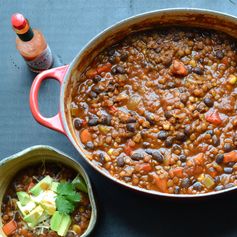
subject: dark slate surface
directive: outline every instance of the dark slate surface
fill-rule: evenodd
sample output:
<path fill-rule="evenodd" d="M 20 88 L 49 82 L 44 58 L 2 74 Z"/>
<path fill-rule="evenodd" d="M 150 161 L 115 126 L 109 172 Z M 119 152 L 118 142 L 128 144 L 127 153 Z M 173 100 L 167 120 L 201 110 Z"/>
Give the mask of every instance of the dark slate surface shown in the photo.
<path fill-rule="evenodd" d="M 47 144 L 55 147 L 69 154 L 82 163 L 88 172 L 95 187 L 100 214 L 98 223 L 93 236 L 100 237 L 113 237 L 172 236 L 211 236 L 226 237 L 237 236 L 236 214 L 237 210 L 237 193 L 232 193 L 226 196 L 194 201 L 186 201 L 164 200 L 160 198 L 149 197 L 123 188 L 98 174 L 81 159 L 74 148 L 64 136 L 39 125 L 33 119 L 29 109 L 28 100 L 30 86 L 34 77 L 33 73 L 29 72 L 24 62 L 16 51 L 15 46 L 15 37 L 10 25 L 10 15 L 15 12 L 21 12 L 29 18 L 32 25 L 43 31 L 55 55 L 56 66 L 69 63 L 86 42 L 106 27 L 124 18 L 146 11 L 171 7 L 195 7 L 213 9 L 237 15 L 237 0 L 221 0 L 211 1 L 205 0 L 199 1 L 169 0 L 155 1 L 112 0 L 108 1 L 104 0 L 82 0 L 78 1 L 74 0 L 26 0 L 22 1 L 12 0 L 0 0 L 0 57 L 1 61 L 0 68 L 0 154 L 1 158 L 11 155 L 27 147 L 38 144 Z M 59 88 L 56 82 L 48 81 L 41 87 L 40 100 L 40 107 L 44 115 L 52 115 L 57 112 Z"/>

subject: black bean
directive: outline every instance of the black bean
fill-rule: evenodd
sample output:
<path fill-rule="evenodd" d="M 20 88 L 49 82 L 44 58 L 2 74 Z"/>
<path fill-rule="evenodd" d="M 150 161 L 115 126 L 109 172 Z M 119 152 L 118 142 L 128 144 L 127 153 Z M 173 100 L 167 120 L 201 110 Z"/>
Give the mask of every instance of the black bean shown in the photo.
<path fill-rule="evenodd" d="M 176 87 L 176 83 L 172 81 L 173 82 L 168 82 L 167 84 L 167 88 L 171 89 Z"/>
<path fill-rule="evenodd" d="M 103 91 L 102 90 L 98 85 L 94 85 L 91 89 L 93 91 L 98 94 L 99 94 Z"/>
<path fill-rule="evenodd" d="M 192 133 L 192 129 L 190 125 L 186 125 L 186 127 L 184 129 L 184 133 L 188 136 L 190 136 Z"/>
<path fill-rule="evenodd" d="M 81 218 L 80 214 L 76 214 L 78 215 L 75 215 L 74 219 L 76 220 L 74 221 L 80 222 Z"/>
<path fill-rule="evenodd" d="M 174 189 L 174 194 L 179 194 L 180 190 L 180 187 L 179 186 L 175 186 Z"/>
<path fill-rule="evenodd" d="M 75 237 L 75 234 L 72 232 L 68 232 L 66 236 L 67 237 Z M 52 234 L 53 237 L 55 235 L 53 234 Z M 51 236 L 51 235 L 50 235 L 50 236 Z"/>
<path fill-rule="evenodd" d="M 219 51 L 215 51 L 217 52 L 215 53 L 217 58 L 220 59 L 222 59 L 224 57 L 224 53 L 220 50 L 217 50 Z"/>
<path fill-rule="evenodd" d="M 142 160 L 144 158 L 144 154 L 140 152 L 134 152 L 131 156 L 132 159 L 136 161 Z"/>
<path fill-rule="evenodd" d="M 166 139 L 168 135 L 166 131 L 160 131 L 158 134 L 158 139 L 162 140 L 162 141 L 166 140 Z"/>
<path fill-rule="evenodd" d="M 204 98 L 203 102 L 204 102 L 206 106 L 211 107 L 214 105 L 214 101 L 210 98 L 206 97 L 208 98 Z"/>
<path fill-rule="evenodd" d="M 192 73 L 193 72 L 199 75 L 203 75 L 204 74 L 204 70 L 203 69 L 199 67 L 196 67 L 192 69 Z"/>
<path fill-rule="evenodd" d="M 158 151 L 153 151 L 151 154 L 153 159 L 154 159 L 160 163 L 162 163 L 164 160 L 164 158 L 162 154 Z"/>
<path fill-rule="evenodd" d="M 132 117 L 130 117 L 127 121 L 127 123 L 136 123 L 137 122 L 136 118 Z"/>
<path fill-rule="evenodd" d="M 105 157 L 104 153 L 100 152 L 102 153 L 99 153 L 99 162 L 103 164 L 105 163 Z"/>
<path fill-rule="evenodd" d="M 97 97 L 97 93 L 93 92 L 95 91 L 91 91 L 90 90 L 89 95 L 92 99 Z"/>
<path fill-rule="evenodd" d="M 172 117 L 172 113 L 170 111 L 166 111 L 164 114 L 164 116 L 167 118 L 165 119 L 170 119 Z"/>
<path fill-rule="evenodd" d="M 173 143 L 173 139 L 174 141 L 173 137 L 168 137 L 165 142 L 166 147 L 171 147 Z"/>
<path fill-rule="evenodd" d="M 135 132 L 136 130 L 136 124 L 132 123 L 130 123 L 126 124 L 126 126 L 127 130 L 131 132 Z"/>
<path fill-rule="evenodd" d="M 215 134 L 212 138 L 213 147 L 214 145 L 215 147 L 220 145 L 220 140 Z"/>
<path fill-rule="evenodd" d="M 120 74 L 125 74 L 126 72 L 123 66 L 119 65 L 117 67 L 117 72 Z"/>
<path fill-rule="evenodd" d="M 115 54 L 115 49 L 113 48 L 108 51 L 108 55 L 111 56 Z"/>
<path fill-rule="evenodd" d="M 90 141 L 86 143 L 85 148 L 89 150 L 93 150 L 94 148 L 94 143 Z"/>
<path fill-rule="evenodd" d="M 152 125 L 156 124 L 155 123 L 154 116 L 154 114 L 149 112 L 148 113 L 147 112 L 145 116 L 147 121 Z"/>
<path fill-rule="evenodd" d="M 188 100 L 188 95 L 184 94 L 183 93 L 180 97 L 180 101 L 184 104 L 186 104 Z"/>
<path fill-rule="evenodd" d="M 233 150 L 234 149 L 232 145 L 229 143 L 225 143 L 224 146 L 224 148 L 223 148 L 225 152 L 229 152 Z"/>
<path fill-rule="evenodd" d="M 119 65 L 114 66 L 111 70 L 111 73 L 114 74 L 125 74 L 126 72 L 123 66 Z"/>
<path fill-rule="evenodd" d="M 235 164 L 235 162 L 228 162 L 226 165 L 229 167 L 233 167 Z"/>
<path fill-rule="evenodd" d="M 198 190 L 196 191 L 201 191 L 203 189 L 203 185 L 199 182 L 195 182 L 193 185 L 193 189 Z"/>
<path fill-rule="evenodd" d="M 80 130 L 82 128 L 83 124 L 83 120 L 79 118 L 76 118 L 74 121 L 74 125 L 75 129 Z"/>
<path fill-rule="evenodd" d="M 107 114 L 103 114 L 100 119 L 100 122 L 101 124 L 110 126 L 111 124 L 111 116 Z"/>
<path fill-rule="evenodd" d="M 216 157 L 216 162 L 217 164 L 221 164 L 223 162 L 224 156 L 223 154 L 218 154 Z"/>
<path fill-rule="evenodd" d="M 176 35 L 173 36 L 173 41 L 178 42 L 180 40 L 180 36 L 176 34 Z"/>
<path fill-rule="evenodd" d="M 228 174 L 231 174 L 233 172 L 233 168 L 231 167 L 224 167 L 224 172 Z"/>
<path fill-rule="evenodd" d="M 110 56 L 108 60 L 111 64 L 115 64 L 116 60 L 116 57 L 114 56 Z"/>
<path fill-rule="evenodd" d="M 187 140 L 187 136 L 182 132 L 177 132 L 176 136 L 176 140 L 183 142 Z"/>
<path fill-rule="evenodd" d="M 181 187 L 184 188 L 188 188 L 191 184 L 191 182 L 189 178 L 185 178 L 183 179 L 182 179 L 181 183 Z"/>
<path fill-rule="evenodd" d="M 117 164 L 119 167 L 123 167 L 125 164 L 124 156 L 121 155 L 117 157 Z"/>
<path fill-rule="evenodd" d="M 147 148 L 148 147 L 151 145 L 149 142 L 143 142 L 143 147 Z"/>
<path fill-rule="evenodd" d="M 93 79 L 94 82 L 99 82 L 101 80 L 101 76 L 100 75 L 96 75 Z"/>
<path fill-rule="evenodd" d="M 180 154 L 179 159 L 181 162 L 186 162 L 187 158 L 185 155 L 181 155 Z"/>
<path fill-rule="evenodd" d="M 97 125 L 99 120 L 97 119 L 99 118 L 92 116 L 94 117 L 89 118 L 88 123 L 89 126 L 96 126 Z"/>
<path fill-rule="evenodd" d="M 120 57 L 121 61 L 126 61 L 128 58 L 128 53 L 124 52 L 126 53 L 122 53 Z"/>
<path fill-rule="evenodd" d="M 187 38 L 189 39 L 193 39 L 195 36 L 195 34 L 191 32 L 187 32 L 186 35 Z"/>
<path fill-rule="evenodd" d="M 210 130 L 206 131 L 206 134 L 208 134 L 212 136 L 214 135 L 214 131 L 213 130 Z"/>
<path fill-rule="evenodd" d="M 226 189 L 231 188 L 235 186 L 233 183 L 229 183 L 225 185 L 224 188 Z"/>
<path fill-rule="evenodd" d="M 220 185 L 216 186 L 214 190 L 217 191 L 223 190 L 224 186 L 223 188 L 223 185 Z"/>

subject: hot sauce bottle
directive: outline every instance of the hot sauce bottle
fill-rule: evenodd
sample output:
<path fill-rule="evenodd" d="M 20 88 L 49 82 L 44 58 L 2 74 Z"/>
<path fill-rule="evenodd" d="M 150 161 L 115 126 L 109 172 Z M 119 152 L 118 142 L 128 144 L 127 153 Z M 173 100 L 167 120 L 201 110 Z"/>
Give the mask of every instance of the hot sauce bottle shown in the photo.
<path fill-rule="evenodd" d="M 16 37 L 16 47 L 19 52 L 24 59 L 31 70 L 35 72 L 40 72 L 44 70 L 48 69 L 52 66 L 53 62 L 53 57 L 50 49 L 43 35 L 39 30 L 33 29 L 30 26 L 28 21 L 22 14 L 18 13 L 12 15 L 11 21 L 13 29 L 16 33 L 18 37 Z"/>

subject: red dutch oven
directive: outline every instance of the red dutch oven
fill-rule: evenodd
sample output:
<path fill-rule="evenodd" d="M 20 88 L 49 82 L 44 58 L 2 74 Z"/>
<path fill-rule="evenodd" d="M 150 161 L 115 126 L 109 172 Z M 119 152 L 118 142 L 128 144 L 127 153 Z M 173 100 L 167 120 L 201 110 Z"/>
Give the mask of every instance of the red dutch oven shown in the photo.
<path fill-rule="evenodd" d="M 191 27 L 200 27 L 219 30 L 227 33 L 233 36 L 237 36 L 237 19 L 236 17 L 218 12 L 199 9 L 165 9 L 138 15 L 124 20 L 108 28 L 99 34 L 94 38 L 83 48 L 69 65 L 51 69 L 40 73 L 35 79 L 32 85 L 30 93 L 30 107 L 33 115 L 37 122 L 49 128 L 62 133 L 67 136 L 83 158 L 94 168 L 105 176 L 118 183 L 135 190 L 150 194 L 168 197 L 184 198 L 193 197 L 191 198 L 214 195 L 235 189 L 236 187 L 216 192 L 192 195 L 188 194 L 182 195 L 163 193 L 152 190 L 147 190 L 134 186 L 128 184 L 116 179 L 107 172 L 105 172 L 98 166 L 94 163 L 90 161 L 86 152 L 83 148 L 74 131 L 70 113 L 71 93 L 76 81 L 77 81 L 83 71 L 98 54 L 100 52 L 107 47 L 117 42 L 130 33 L 133 32 L 160 26 L 175 25 L 181 25 Z M 49 119 L 41 115 L 38 105 L 38 94 L 42 81 L 50 78 L 56 80 L 61 84 L 59 113 Z"/>

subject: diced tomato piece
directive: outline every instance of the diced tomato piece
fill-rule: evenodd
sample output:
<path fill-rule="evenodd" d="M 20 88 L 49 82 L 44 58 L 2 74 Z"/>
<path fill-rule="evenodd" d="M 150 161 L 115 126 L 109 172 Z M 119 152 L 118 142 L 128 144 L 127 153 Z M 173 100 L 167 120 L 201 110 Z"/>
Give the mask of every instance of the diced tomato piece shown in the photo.
<path fill-rule="evenodd" d="M 110 72 L 111 70 L 112 65 L 110 63 L 106 63 L 106 64 L 97 68 L 97 72 L 100 74 L 102 72 Z"/>
<path fill-rule="evenodd" d="M 32 181 L 31 181 L 28 186 L 26 190 L 28 193 L 29 191 L 29 190 L 35 186 L 35 183 Z"/>
<path fill-rule="evenodd" d="M 201 153 L 197 154 L 197 155 L 193 157 L 193 160 L 196 165 L 204 165 L 205 160 L 204 157 L 204 153 Z"/>
<path fill-rule="evenodd" d="M 229 152 L 225 154 L 224 153 L 224 157 L 223 161 L 224 163 L 233 162 L 237 162 L 237 151 L 234 150 L 234 151 Z"/>
<path fill-rule="evenodd" d="M 175 177 L 182 178 L 184 175 L 183 170 L 184 172 L 184 168 L 182 167 L 176 167 L 178 168 L 171 169 L 169 172 L 169 173 L 172 178 Z"/>
<path fill-rule="evenodd" d="M 145 173 L 150 173 L 148 172 L 152 171 L 152 166 L 148 163 L 144 163 L 140 164 L 137 164 L 135 167 L 136 170 L 139 171 L 143 171 Z"/>
<path fill-rule="evenodd" d="M 124 147 L 124 151 L 129 157 L 132 153 L 133 149 L 127 144 L 126 143 Z"/>
<path fill-rule="evenodd" d="M 216 110 L 211 109 L 211 110 L 208 111 L 205 116 L 206 120 L 211 123 L 215 125 L 218 125 L 222 123 L 222 121 L 220 117 L 219 112 Z"/>
<path fill-rule="evenodd" d="M 86 73 L 86 77 L 90 78 L 94 78 L 98 73 L 96 69 L 90 68 L 92 69 L 89 69 Z"/>
<path fill-rule="evenodd" d="M 119 110 L 114 106 L 112 105 L 113 106 L 108 106 L 109 111 L 113 113 L 114 113 Z"/>
<path fill-rule="evenodd" d="M 2 229 L 3 231 L 7 236 L 12 234 L 17 228 L 17 224 L 15 220 L 13 218 L 12 220 L 3 226 Z"/>
<path fill-rule="evenodd" d="M 80 138 L 82 143 L 85 144 L 90 141 L 92 141 L 92 136 L 88 129 L 83 129 L 85 130 L 82 130 L 80 134 Z"/>
<path fill-rule="evenodd" d="M 178 60 L 174 60 L 171 66 L 171 69 L 172 73 L 180 76 L 186 76 L 188 73 L 188 71 L 185 66 L 184 63 Z"/>
<path fill-rule="evenodd" d="M 164 192 L 168 192 L 168 188 L 167 183 L 168 179 L 164 177 L 165 178 L 162 178 L 159 176 L 155 174 L 153 176 L 154 182 L 159 190 L 159 191 Z"/>
<path fill-rule="evenodd" d="M 228 57 L 224 57 L 221 61 L 223 64 L 228 65 L 229 61 L 228 63 Z"/>

